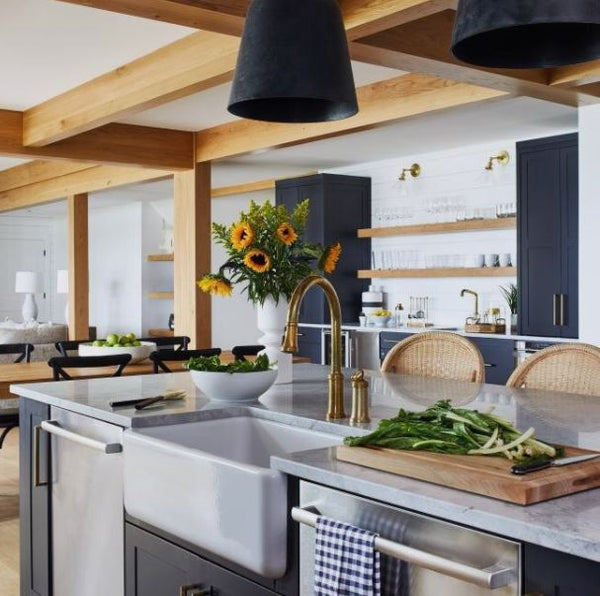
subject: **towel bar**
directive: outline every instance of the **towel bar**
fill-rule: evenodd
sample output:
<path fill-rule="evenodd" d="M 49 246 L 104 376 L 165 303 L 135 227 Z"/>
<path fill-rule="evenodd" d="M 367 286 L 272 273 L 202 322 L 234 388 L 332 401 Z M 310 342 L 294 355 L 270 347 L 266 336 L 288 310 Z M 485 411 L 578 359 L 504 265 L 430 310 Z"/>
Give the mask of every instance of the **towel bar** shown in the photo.
<path fill-rule="evenodd" d="M 496 589 L 504 587 L 516 581 L 516 570 L 498 565 L 493 566 L 483 569 L 476 568 L 465 564 L 449 560 L 440 556 L 417 549 L 380 537 L 376 537 L 374 543 L 375 549 L 382 554 L 388 555 L 402 560 L 408 563 L 423 567 L 487 589 Z M 292 507 L 291 516 L 294 521 L 316 528 L 317 518 L 321 513 L 314 507 Z"/>

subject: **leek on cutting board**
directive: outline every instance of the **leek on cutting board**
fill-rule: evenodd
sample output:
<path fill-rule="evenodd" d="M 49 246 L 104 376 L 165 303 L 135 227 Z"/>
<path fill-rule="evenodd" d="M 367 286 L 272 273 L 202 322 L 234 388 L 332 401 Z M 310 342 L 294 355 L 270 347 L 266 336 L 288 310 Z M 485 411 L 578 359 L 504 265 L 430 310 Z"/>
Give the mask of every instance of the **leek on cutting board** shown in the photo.
<path fill-rule="evenodd" d="M 537 440 L 533 427 L 522 433 L 512 425 L 510 421 L 490 413 L 483 413 L 473 410 L 452 407 L 449 400 L 441 400 L 422 412 L 411 412 L 401 409 L 395 418 L 382 420 L 375 431 L 365 436 L 357 437 L 346 437 L 343 442 L 349 446 L 372 446 L 403 450 L 421 450 L 447 454 L 472 455 L 495 455 L 518 461 L 541 457 L 553 458 L 560 454 L 561 449 Z"/>

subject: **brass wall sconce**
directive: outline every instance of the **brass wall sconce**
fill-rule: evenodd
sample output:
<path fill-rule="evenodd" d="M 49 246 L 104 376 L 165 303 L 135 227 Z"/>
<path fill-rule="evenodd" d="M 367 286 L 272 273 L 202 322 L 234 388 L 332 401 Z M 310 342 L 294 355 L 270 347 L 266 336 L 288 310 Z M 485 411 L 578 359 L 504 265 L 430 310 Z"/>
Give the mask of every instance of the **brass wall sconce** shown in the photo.
<path fill-rule="evenodd" d="M 401 181 L 405 181 L 407 178 L 407 172 L 414 178 L 420 176 L 421 170 L 421 166 L 415 162 L 410 168 L 404 168 L 398 178 Z"/>
<path fill-rule="evenodd" d="M 502 150 L 498 155 L 490 157 L 485 167 L 485 169 L 489 171 L 493 170 L 494 166 L 494 161 L 504 166 L 508 164 L 510 160 L 510 156 L 507 150 Z"/>

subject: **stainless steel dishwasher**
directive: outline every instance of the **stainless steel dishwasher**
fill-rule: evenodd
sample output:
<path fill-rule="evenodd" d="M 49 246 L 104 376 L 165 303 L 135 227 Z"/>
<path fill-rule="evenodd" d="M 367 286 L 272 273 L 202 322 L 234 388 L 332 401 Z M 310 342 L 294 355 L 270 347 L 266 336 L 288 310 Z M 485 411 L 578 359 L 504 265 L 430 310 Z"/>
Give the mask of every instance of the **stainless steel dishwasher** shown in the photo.
<path fill-rule="evenodd" d="M 35 481 L 51 483 L 52 533 L 52 560 L 53 594 L 60 596 L 122 596 L 124 592 L 124 540 L 122 428 L 114 425 L 52 406 L 50 420 L 42 422 L 35 434 L 45 431 L 52 436 L 51 450 L 52 464 L 49 478 Z"/>
<path fill-rule="evenodd" d="M 300 507 L 292 509 L 292 518 L 301 524 L 300 537 L 300 550 L 301 596 L 313 595 L 314 561 L 314 525 L 318 514 L 378 533 L 375 545 L 382 555 L 382 595 L 387 596 L 484 596 L 490 594 L 497 596 L 516 596 L 521 593 L 520 548 L 518 543 L 359 497 L 351 494 L 301 481 L 300 486 Z"/>

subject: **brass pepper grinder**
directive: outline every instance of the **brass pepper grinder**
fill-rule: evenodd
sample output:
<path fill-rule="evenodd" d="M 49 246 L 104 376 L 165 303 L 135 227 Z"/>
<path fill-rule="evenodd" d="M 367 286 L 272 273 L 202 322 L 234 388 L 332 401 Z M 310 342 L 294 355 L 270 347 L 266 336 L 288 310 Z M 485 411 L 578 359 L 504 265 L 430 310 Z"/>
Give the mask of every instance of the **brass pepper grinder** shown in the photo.
<path fill-rule="evenodd" d="M 352 388 L 352 409 L 351 416 L 349 420 L 350 425 L 354 425 L 362 423 L 366 423 L 370 422 L 368 407 L 368 388 L 369 384 L 365 377 L 364 370 L 361 369 L 354 373 L 351 378 Z"/>

